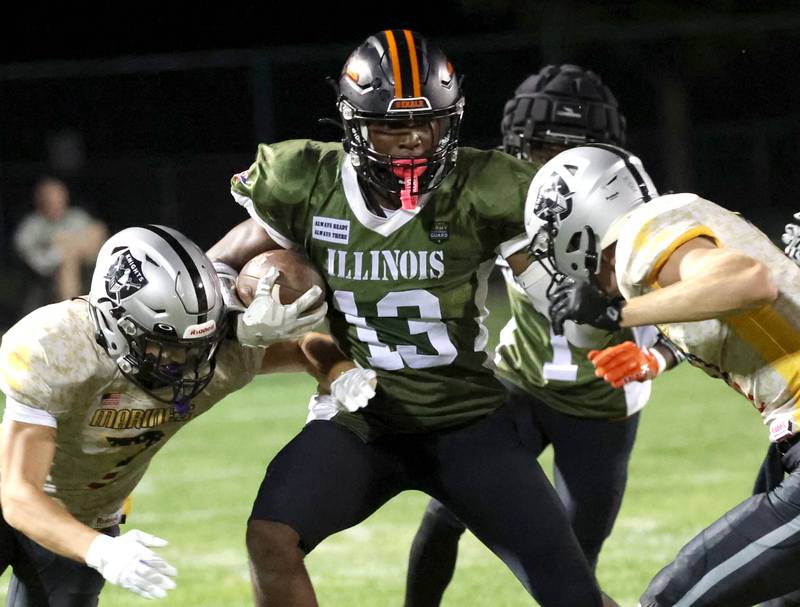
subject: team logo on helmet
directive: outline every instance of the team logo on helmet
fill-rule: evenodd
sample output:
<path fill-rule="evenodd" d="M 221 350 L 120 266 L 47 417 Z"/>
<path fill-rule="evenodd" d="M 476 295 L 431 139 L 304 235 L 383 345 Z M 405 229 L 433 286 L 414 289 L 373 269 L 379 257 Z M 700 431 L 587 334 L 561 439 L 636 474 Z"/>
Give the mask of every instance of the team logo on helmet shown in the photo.
<path fill-rule="evenodd" d="M 539 189 L 534 207 L 534 214 L 541 219 L 550 222 L 560 223 L 572 212 L 572 198 L 573 194 L 562 177 L 557 173 L 553 172 L 550 177 L 550 181 L 543 184 Z"/>
<path fill-rule="evenodd" d="M 118 306 L 122 300 L 129 297 L 147 285 L 148 282 L 143 273 L 141 264 L 127 249 L 118 256 L 116 261 L 105 276 L 106 293 Z"/>

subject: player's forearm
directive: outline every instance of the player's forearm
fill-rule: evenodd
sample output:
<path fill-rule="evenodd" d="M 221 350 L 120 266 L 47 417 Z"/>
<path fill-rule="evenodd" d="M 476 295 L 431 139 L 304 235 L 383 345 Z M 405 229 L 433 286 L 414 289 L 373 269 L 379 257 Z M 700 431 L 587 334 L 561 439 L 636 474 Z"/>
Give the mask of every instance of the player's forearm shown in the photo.
<path fill-rule="evenodd" d="M 71 559 L 82 562 L 91 543 L 99 533 L 95 530 L 83 524 L 73 517 L 62 507 L 45 494 L 42 490 L 27 483 L 9 482 L 4 481 L 2 488 L 2 504 L 3 516 L 10 525 L 34 541 L 51 551 Z"/>
<path fill-rule="evenodd" d="M 299 343 L 307 362 L 307 371 L 316 378 L 320 385 L 325 389 L 330 389 L 330 384 L 342 373 L 356 367 L 354 362 L 343 353 L 330 335 L 318 333 L 310 333 L 301 338 Z"/>
<path fill-rule="evenodd" d="M 690 269 L 685 273 L 687 277 L 666 287 L 629 300 L 622 310 L 621 326 L 628 327 L 662 323 L 699 321 L 740 313 L 759 308 L 772 302 L 777 298 L 778 292 L 766 266 L 744 256 L 719 254 L 714 264 L 698 264 L 694 270 Z"/>
<path fill-rule="evenodd" d="M 280 248 L 270 237 L 263 228 L 252 219 L 248 219 L 233 228 L 208 250 L 207 254 L 212 261 L 220 261 L 226 263 L 237 271 L 241 270 L 245 263 L 260 253 L 269 250 Z"/>
<path fill-rule="evenodd" d="M 669 370 L 675 367 L 680 361 L 676 356 L 672 349 L 660 343 L 656 343 L 652 348 L 660 354 L 664 360 L 665 364 L 664 371 Z"/>

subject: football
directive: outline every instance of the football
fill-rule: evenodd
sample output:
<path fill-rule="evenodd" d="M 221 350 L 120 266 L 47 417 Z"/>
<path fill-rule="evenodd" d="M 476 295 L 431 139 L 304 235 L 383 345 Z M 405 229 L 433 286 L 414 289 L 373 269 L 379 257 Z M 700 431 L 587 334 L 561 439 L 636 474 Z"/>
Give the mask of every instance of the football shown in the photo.
<path fill-rule="evenodd" d="M 291 250 L 281 249 L 276 249 L 259 254 L 246 263 L 239 274 L 236 284 L 236 291 L 244 305 L 248 305 L 252 302 L 259 279 L 265 275 L 269 267 L 275 267 L 280 273 L 275 283 L 273 294 L 284 305 L 292 303 L 314 285 L 318 286 L 323 290 L 319 298 L 309 309 L 312 309 L 324 302 L 326 286 L 322 276 L 303 253 Z"/>

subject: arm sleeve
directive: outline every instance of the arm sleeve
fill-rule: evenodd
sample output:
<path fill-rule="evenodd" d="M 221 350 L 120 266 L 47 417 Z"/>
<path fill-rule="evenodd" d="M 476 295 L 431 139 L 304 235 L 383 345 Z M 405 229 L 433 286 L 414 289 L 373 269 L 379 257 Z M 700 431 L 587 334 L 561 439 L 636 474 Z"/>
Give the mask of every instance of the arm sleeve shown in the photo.
<path fill-rule="evenodd" d="M 4 335 L 0 344 L 0 389 L 5 393 L 6 397 L 28 407 L 42 411 L 57 419 L 70 413 L 76 404 L 84 402 L 94 394 L 96 385 L 105 380 L 89 329 L 79 324 L 87 321 L 68 313 L 68 309 L 77 305 L 72 302 L 63 302 L 38 309 L 21 320 Z"/>
<path fill-rule="evenodd" d="M 32 407 L 22 404 L 10 397 L 7 397 L 3 417 L 3 422 L 10 421 L 20 422 L 57 428 L 57 421 L 55 417 L 49 413 L 40 409 Z"/>
<path fill-rule="evenodd" d="M 637 209 L 624 226 L 617 246 L 616 273 L 620 290 L 626 299 L 643 294 L 654 288 L 658 288 L 657 278 L 660 271 L 673 252 L 683 244 L 697 237 L 706 237 L 718 243 L 718 239 L 710 227 L 706 225 L 695 208 L 695 203 L 701 199 L 693 194 L 675 194 L 661 197 Z"/>
<path fill-rule="evenodd" d="M 305 140 L 297 140 L 268 145 L 263 144 L 259 146 L 256 159 L 249 169 L 233 176 L 231 180 L 231 192 L 237 203 L 244 207 L 255 221 L 265 229 L 272 239 L 284 248 L 298 248 L 304 240 L 304 229 L 309 199 L 318 169 L 321 150 L 315 143 Z"/>

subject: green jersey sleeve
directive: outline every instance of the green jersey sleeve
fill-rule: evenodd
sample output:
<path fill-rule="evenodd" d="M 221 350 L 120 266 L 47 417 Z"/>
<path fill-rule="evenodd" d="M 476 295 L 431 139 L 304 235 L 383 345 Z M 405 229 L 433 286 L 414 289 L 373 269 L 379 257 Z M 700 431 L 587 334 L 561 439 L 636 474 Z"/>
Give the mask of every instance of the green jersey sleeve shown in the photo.
<path fill-rule="evenodd" d="M 461 150 L 471 174 L 470 187 L 462 192 L 463 197 L 469 199 L 477 215 L 480 242 L 491 252 L 506 257 L 527 245 L 528 239 L 525 232 L 524 221 L 524 210 L 532 179 L 539 166 L 519 160 L 499 151 L 486 152 L 465 148 Z M 465 204 L 467 200 L 462 200 L 459 204 Z"/>
<path fill-rule="evenodd" d="M 304 140 L 291 140 L 269 145 L 259 144 L 255 161 L 248 170 L 235 174 L 231 180 L 231 194 L 268 233 L 283 248 L 295 248 L 302 246 L 309 222 L 310 202 L 311 197 L 321 193 L 314 187 L 321 177 L 320 173 L 338 173 L 341 157 L 341 145 Z M 325 182 L 335 181 L 329 178 Z"/>

